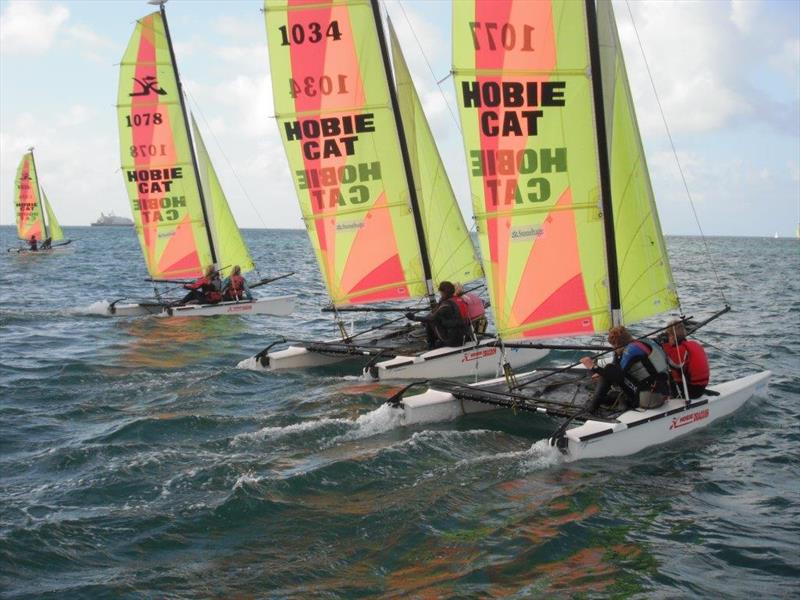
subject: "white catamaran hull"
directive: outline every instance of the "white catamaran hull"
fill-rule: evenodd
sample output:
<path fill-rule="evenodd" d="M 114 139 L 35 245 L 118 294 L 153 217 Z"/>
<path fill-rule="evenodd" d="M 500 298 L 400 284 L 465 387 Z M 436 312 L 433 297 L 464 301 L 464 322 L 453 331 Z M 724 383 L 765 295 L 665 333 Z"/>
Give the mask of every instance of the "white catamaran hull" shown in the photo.
<path fill-rule="evenodd" d="M 400 355 L 388 360 L 378 362 L 364 370 L 364 375 L 377 380 L 396 380 L 465 377 L 498 377 L 503 371 L 503 353 L 496 343 L 496 338 L 489 338 L 480 341 L 477 345 L 473 342 L 457 348 L 451 347 L 439 348 L 414 355 Z M 549 351 L 540 349 L 506 348 L 505 357 L 513 369 L 517 369 L 544 358 Z"/>
<path fill-rule="evenodd" d="M 705 427 L 716 420 L 735 411 L 754 395 L 765 395 L 771 374 L 769 370 L 711 387 L 719 396 L 704 396 L 691 402 L 688 408 L 684 400 L 672 399 L 657 409 L 627 411 L 619 416 L 616 423 L 589 420 L 578 426 L 567 430 L 564 435 L 566 446 L 562 441 L 562 450 L 566 461 L 615 456 L 624 456 L 636 453 L 648 447 L 668 442 Z M 558 445 L 558 440 L 551 439 L 551 445 Z"/>
<path fill-rule="evenodd" d="M 193 304 L 181 306 L 167 307 L 155 303 L 151 304 L 119 304 L 110 306 L 107 314 L 115 316 L 140 316 L 151 315 L 181 317 L 212 316 L 219 315 L 256 315 L 265 314 L 279 316 L 287 316 L 293 312 L 296 296 L 292 295 L 276 296 L 277 297 L 258 298 L 251 302 L 223 302 L 216 304 Z"/>
<path fill-rule="evenodd" d="M 718 419 L 735 411 L 754 395 L 764 395 L 772 372 L 766 371 L 710 387 L 719 396 L 704 396 L 691 402 L 688 408 L 684 400 L 672 399 L 657 409 L 625 411 L 614 422 L 587 420 L 582 424 L 566 431 L 561 445 L 566 462 L 589 458 L 630 455 L 650 446 L 665 443 L 708 425 Z M 404 398 L 399 406 L 403 413 L 403 424 L 408 425 L 451 420 L 463 415 L 498 409 L 495 405 L 459 399 L 447 392 L 431 389 L 424 393 Z M 493 385 L 502 379 L 483 382 L 479 385 Z M 551 445 L 559 445 L 559 440 L 551 438 Z"/>

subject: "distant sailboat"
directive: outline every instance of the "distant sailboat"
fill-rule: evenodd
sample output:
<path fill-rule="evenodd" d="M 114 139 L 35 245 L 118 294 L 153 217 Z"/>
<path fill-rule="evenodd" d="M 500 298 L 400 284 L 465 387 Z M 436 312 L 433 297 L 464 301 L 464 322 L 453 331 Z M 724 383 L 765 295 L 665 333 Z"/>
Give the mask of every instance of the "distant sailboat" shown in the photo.
<path fill-rule="evenodd" d="M 542 0 L 535 2 L 504 0 L 464 0 L 453 4 L 454 72 L 465 146 L 471 167 L 471 181 L 483 261 L 499 332 L 504 339 L 605 334 L 611 325 L 632 324 L 680 307 L 659 221 L 610 0 Z M 504 407 L 565 418 L 550 441 L 569 459 L 630 454 L 697 429 L 735 410 L 756 393 L 763 393 L 771 374 L 767 371 L 711 387 L 717 391 L 695 400 L 670 399 L 660 408 L 588 414 L 584 407 L 587 370 L 570 365 L 562 369 L 525 373 L 470 385 L 436 381 L 426 393 L 393 399 L 407 424 L 452 418 L 462 414 Z M 499 196 L 498 183 L 511 192 Z M 703 323 L 728 311 L 727 307 Z"/>
<path fill-rule="evenodd" d="M 154 283 L 179 283 L 202 276 L 207 267 L 214 264 L 225 277 L 237 264 L 243 273 L 254 270 L 255 266 L 234 219 L 194 119 L 187 113 L 168 28 L 163 1 L 155 1 L 161 9 L 145 17 L 137 23 L 121 63 L 118 98 L 118 116 L 123 176 L 130 198 L 136 230 L 148 270 Z M 173 305 L 158 294 L 154 300 L 125 304 L 111 303 L 109 313 L 117 315 L 165 314 L 175 316 L 200 316 L 226 314 L 259 314 L 288 315 L 293 311 L 295 296 L 280 296 L 206 304 Z M 274 278 L 251 284 L 251 288 L 271 282 Z"/>
<path fill-rule="evenodd" d="M 18 236 L 21 241 L 30 243 L 31 239 L 36 240 L 37 250 L 33 250 L 31 246 L 23 248 L 9 248 L 8 252 L 27 253 L 37 253 L 46 252 L 68 245 L 72 240 L 65 240 L 62 229 L 43 190 L 40 186 L 32 147 L 28 152 L 24 154 L 19 165 L 15 181 L 15 210 Z"/>
<path fill-rule="evenodd" d="M 265 0 L 265 14 L 276 116 L 308 233 L 335 312 L 409 310 L 366 306 L 377 302 L 422 300 L 425 310 L 433 304 L 435 291 L 442 281 L 467 283 L 482 277 L 482 270 L 392 26 L 388 45 L 377 0 L 343 0 L 332 3 L 296 2 L 289 0 Z M 349 334 L 342 326 L 340 339 L 295 343 L 284 349 L 268 348 L 239 366 L 272 370 L 315 367 L 354 358 L 361 360 L 365 374 L 377 379 L 402 379 L 444 376 L 491 376 L 501 372 L 506 358 L 514 367 L 529 364 L 547 354 L 542 349 L 524 348 L 510 350 L 505 358 L 493 335 L 467 339 L 463 345 L 428 349 L 423 328 L 398 323 L 404 316 Z"/>

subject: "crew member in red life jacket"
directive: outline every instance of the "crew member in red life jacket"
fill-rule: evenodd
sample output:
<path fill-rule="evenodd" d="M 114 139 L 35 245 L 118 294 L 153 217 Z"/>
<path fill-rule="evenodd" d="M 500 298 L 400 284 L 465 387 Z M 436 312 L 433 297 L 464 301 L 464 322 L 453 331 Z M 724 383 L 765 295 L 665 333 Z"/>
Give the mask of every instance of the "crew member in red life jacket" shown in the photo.
<path fill-rule="evenodd" d="M 455 347 L 463 345 L 468 333 L 468 327 L 469 321 L 467 305 L 463 300 L 455 295 L 455 287 L 450 281 L 442 281 L 439 286 L 440 300 L 430 313 L 420 316 L 412 312 L 405 313 L 408 319 L 425 323 L 428 340 L 428 347 L 432 349 L 444 346 L 451 346 Z"/>
<path fill-rule="evenodd" d="M 28 243 L 29 243 L 29 250 L 34 252 L 38 251 L 38 244 L 35 235 L 32 235 Z"/>
<path fill-rule="evenodd" d="M 594 412 L 603 404 L 618 402 L 620 410 L 638 408 L 655 408 L 663 404 L 669 394 L 669 367 L 666 356 L 659 344 L 648 339 L 635 340 L 624 326 L 616 326 L 609 329 L 608 342 L 615 350 L 615 357 L 612 363 L 600 367 L 589 357 L 581 358 L 581 363 L 599 377 L 599 382 L 592 398 L 587 405 L 588 412 Z M 608 396 L 613 386 L 619 388 L 624 394 L 614 399 Z"/>
<path fill-rule="evenodd" d="M 472 292 L 465 292 L 461 283 L 455 283 L 455 293 L 456 297 L 461 298 L 467 307 L 468 317 L 472 327 L 473 332 L 477 335 L 482 335 L 487 330 L 488 322 L 485 316 L 485 305 L 482 299 L 476 294 Z"/>
<path fill-rule="evenodd" d="M 245 279 L 241 274 L 241 269 L 239 265 L 235 265 L 232 270 L 230 276 L 223 280 L 222 287 L 222 292 L 224 300 L 229 301 L 241 301 L 245 299 L 249 301 L 254 300 L 248 287 Z"/>
<path fill-rule="evenodd" d="M 710 372 L 708 360 L 705 350 L 698 342 L 686 339 L 686 331 L 683 321 L 679 320 L 670 323 L 666 331 L 668 337 L 667 342 L 663 344 L 663 349 L 670 361 L 672 395 L 676 397 L 684 397 L 684 387 L 683 382 L 685 377 L 686 385 L 690 399 L 696 399 L 706 393 L 706 387 L 709 381 Z"/>
<path fill-rule="evenodd" d="M 183 288 L 189 290 L 189 293 L 176 304 L 181 305 L 190 303 L 205 304 L 215 304 L 221 301 L 222 297 L 221 290 L 221 283 L 219 274 L 214 265 L 210 265 L 206 270 L 204 276 L 197 279 L 192 283 L 188 284 L 184 284 Z"/>

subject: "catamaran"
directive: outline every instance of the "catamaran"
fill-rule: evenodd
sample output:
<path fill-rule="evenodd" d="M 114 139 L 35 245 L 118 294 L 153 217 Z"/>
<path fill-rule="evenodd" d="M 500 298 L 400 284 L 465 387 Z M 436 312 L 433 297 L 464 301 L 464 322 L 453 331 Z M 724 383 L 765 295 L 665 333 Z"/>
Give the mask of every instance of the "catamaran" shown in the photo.
<path fill-rule="evenodd" d="M 443 281 L 470 283 L 483 274 L 394 31 L 389 22 L 394 76 L 377 0 L 351 0 L 321 3 L 265 0 L 265 13 L 275 110 L 303 216 L 341 333 L 338 339 L 295 343 L 276 351 L 273 344 L 239 366 L 272 370 L 321 366 L 359 357 L 365 374 L 379 380 L 445 376 L 490 376 L 500 373 L 504 362 L 517 367 L 536 361 L 547 351 L 529 347 L 511 348 L 504 356 L 494 335 L 474 337 L 461 346 L 427 349 L 424 329 L 417 325 L 398 325 L 398 319 L 384 321 L 371 328 L 352 333 L 345 329 L 341 316 L 349 310 L 376 311 L 399 309 L 364 306 L 377 302 L 422 300 L 424 306 L 434 306 L 434 289 Z M 401 313 L 420 306 L 399 308 Z"/>
<path fill-rule="evenodd" d="M 29 243 L 31 239 L 35 239 L 37 243 L 37 250 L 27 247 L 7 248 L 9 252 L 38 254 L 45 253 L 61 248 L 71 243 L 71 240 L 65 240 L 62 229 L 42 188 L 40 188 L 34 157 L 33 148 L 29 148 L 28 152 L 24 154 L 19 165 L 15 181 L 15 209 L 18 236 L 21 241 Z"/>
<path fill-rule="evenodd" d="M 636 323 L 671 310 L 682 313 L 662 235 L 610 0 L 515 2 L 511 0 L 464 0 L 453 5 L 454 75 L 483 258 L 498 333 L 504 340 L 592 335 L 606 332 L 611 325 Z M 764 394 L 771 372 L 766 371 L 709 387 L 711 391 L 697 400 L 671 399 L 659 408 L 586 413 L 590 373 L 578 363 L 549 371 L 539 370 L 476 383 L 433 382 L 423 394 L 410 395 L 408 387 L 391 400 L 408 424 L 447 419 L 469 413 L 502 408 L 545 414 L 565 419 L 549 441 L 569 460 L 630 454 L 701 428 L 737 409 L 755 394 Z M 725 313 L 726 307 L 693 329 Z"/>
<path fill-rule="evenodd" d="M 208 266 L 215 265 L 224 277 L 238 264 L 243 274 L 254 270 L 255 266 L 234 219 L 195 120 L 191 117 L 193 141 L 169 31 L 163 0 L 152 0 L 160 9 L 138 21 L 121 62 L 118 95 L 118 119 L 123 177 L 130 197 L 135 227 L 152 283 L 181 283 L 202 276 Z M 120 316 L 156 314 L 171 316 L 194 316 L 244 314 L 288 315 L 293 311 L 295 296 L 285 295 L 211 304 L 180 304 L 166 298 L 156 287 L 154 299 L 120 304 L 124 299 L 113 301 L 108 308 L 108 314 Z M 261 279 L 249 287 L 254 288 L 278 279 Z"/>

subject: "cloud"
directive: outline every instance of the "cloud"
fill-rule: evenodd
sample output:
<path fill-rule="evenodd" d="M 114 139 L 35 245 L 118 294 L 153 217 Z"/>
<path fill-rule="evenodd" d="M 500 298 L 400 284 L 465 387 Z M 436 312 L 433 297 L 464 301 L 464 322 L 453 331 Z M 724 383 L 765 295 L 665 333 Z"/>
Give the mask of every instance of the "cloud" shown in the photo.
<path fill-rule="evenodd" d="M 769 64 L 788 78 L 790 78 L 796 86 L 800 75 L 800 38 L 785 39 L 778 51 L 770 56 L 768 60 Z"/>
<path fill-rule="evenodd" d="M 761 8 L 761 2 L 757 0 L 731 0 L 731 10 L 730 19 L 740 31 L 748 33 L 752 30 L 754 21 Z"/>
<path fill-rule="evenodd" d="M 4 54 L 20 54 L 24 53 L 43 54 L 52 46 L 59 31 L 68 18 L 70 13 L 68 9 L 61 5 L 34 1 L 12 0 L 0 16 L 0 45 Z"/>
<path fill-rule="evenodd" d="M 69 38 L 76 46 L 83 57 L 99 64 L 110 64 L 117 59 L 118 45 L 108 38 L 97 33 L 85 25 L 81 24 L 77 24 L 71 26 L 66 29 L 66 33 Z"/>

